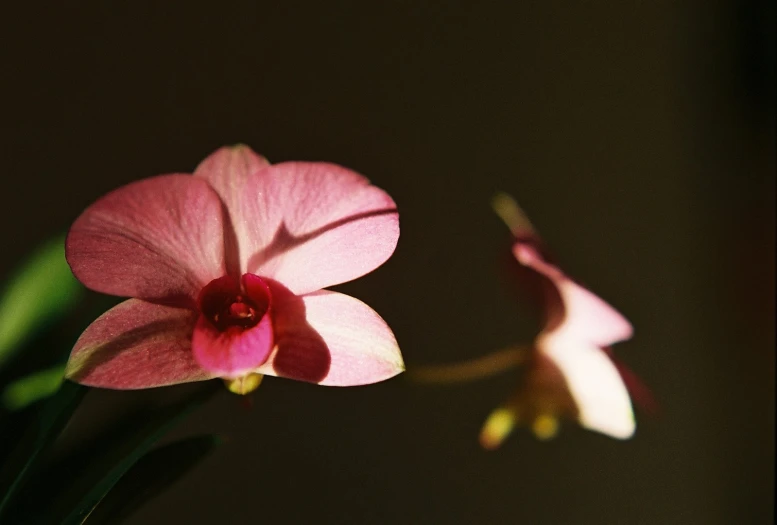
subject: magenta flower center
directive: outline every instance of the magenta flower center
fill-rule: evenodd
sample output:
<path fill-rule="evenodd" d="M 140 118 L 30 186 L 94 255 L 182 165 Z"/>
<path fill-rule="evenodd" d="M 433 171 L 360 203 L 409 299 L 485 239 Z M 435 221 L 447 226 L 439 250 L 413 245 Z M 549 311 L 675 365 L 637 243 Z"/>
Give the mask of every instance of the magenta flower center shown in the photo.
<path fill-rule="evenodd" d="M 202 289 L 199 296 L 199 306 L 202 313 L 218 330 L 223 332 L 232 329 L 244 330 L 255 326 L 269 312 L 271 303 L 271 292 L 265 281 L 261 278 L 252 274 L 244 274 L 239 281 L 234 277 L 226 276 L 213 280 Z"/>

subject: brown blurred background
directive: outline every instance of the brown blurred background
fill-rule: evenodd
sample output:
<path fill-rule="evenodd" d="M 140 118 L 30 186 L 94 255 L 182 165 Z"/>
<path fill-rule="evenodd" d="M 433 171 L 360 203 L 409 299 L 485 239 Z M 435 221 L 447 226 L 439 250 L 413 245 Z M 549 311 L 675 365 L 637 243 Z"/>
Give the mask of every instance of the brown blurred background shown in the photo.
<path fill-rule="evenodd" d="M 226 391 L 177 430 L 176 435 L 215 431 L 229 439 L 206 463 L 136 514 L 129 523 L 622 524 L 761 524 L 774 519 L 774 255 L 775 251 L 774 6 L 771 2 L 631 2 L 278 2 L 119 4 L 6 8 L 0 23 L 2 67 L 1 223 L 5 225 L 0 275 L 5 275 L 42 239 L 64 230 L 83 208 L 113 187 L 157 173 L 189 170 L 220 145 L 243 141 L 273 160 L 328 160 L 359 170 L 391 194 L 399 205 L 403 233 L 395 256 L 377 272 L 340 288 L 372 305 L 392 325 L 409 366 L 475 357 L 531 336 L 535 327 L 527 309 L 515 302 L 498 270 L 508 234 L 488 207 L 493 192 L 507 190 L 523 205 L 567 269 L 632 319 L 637 335 L 615 351 L 653 389 L 662 409 L 657 419 L 638 414 L 638 435 L 624 443 L 566 425 L 557 440 L 543 444 L 521 429 L 498 452 L 482 452 L 475 438 L 484 418 L 514 387 L 512 374 L 457 387 L 424 387 L 399 378 L 369 388 L 335 389 L 269 378 L 255 394 L 250 411 Z M 142 393 L 93 392 L 71 430 L 74 439 L 130 403 L 172 393 L 176 388 Z"/>

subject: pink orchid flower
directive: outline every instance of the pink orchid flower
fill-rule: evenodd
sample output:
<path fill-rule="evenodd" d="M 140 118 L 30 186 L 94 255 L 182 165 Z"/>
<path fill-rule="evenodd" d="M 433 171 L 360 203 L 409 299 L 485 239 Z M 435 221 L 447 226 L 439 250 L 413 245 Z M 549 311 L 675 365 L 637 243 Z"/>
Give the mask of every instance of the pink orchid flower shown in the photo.
<path fill-rule="evenodd" d="M 376 312 L 356 298 L 322 288 L 357 279 L 382 265 L 394 251 L 399 236 L 398 214 L 392 198 L 359 174 L 328 163 L 288 162 L 272 165 L 246 146 L 225 147 L 208 156 L 192 174 L 163 175 L 134 182 L 107 194 L 84 211 L 71 228 L 66 243 L 66 257 L 76 277 L 91 290 L 129 298 L 95 320 L 77 340 L 66 368 L 66 377 L 81 384 L 114 389 L 141 389 L 222 377 L 233 392 L 246 393 L 256 388 L 265 374 L 326 385 L 347 386 L 379 382 L 400 373 L 405 366 L 392 331 Z"/>
<path fill-rule="evenodd" d="M 452 383 L 484 378 L 516 366 L 521 366 L 519 386 L 507 402 L 489 415 L 481 430 L 480 441 L 485 449 L 496 449 L 508 437 L 518 423 L 529 425 L 539 439 L 548 439 L 557 433 L 560 416 L 576 420 L 584 427 L 616 438 L 627 439 L 635 432 L 635 422 L 630 398 L 625 381 L 649 404 L 650 398 L 648 392 L 625 367 L 613 361 L 609 346 L 632 337 L 632 327 L 624 317 L 601 299 L 571 279 L 549 260 L 541 241 L 525 215 L 509 196 L 501 194 L 494 201 L 494 208 L 510 228 L 514 236 L 512 258 L 518 280 L 538 301 L 544 314 L 543 327 L 531 345 L 511 347 L 470 361 L 439 366 L 411 367 L 411 377 L 420 382 L 435 383 Z"/>
<path fill-rule="evenodd" d="M 548 259 L 542 244 L 528 220 L 511 198 L 503 194 L 494 199 L 494 208 L 510 228 L 514 236 L 512 252 L 522 270 L 522 276 L 539 296 L 544 311 L 545 323 L 527 355 L 520 387 L 507 403 L 493 412 L 486 421 L 481 432 L 480 440 L 485 449 L 497 448 L 512 430 L 516 422 L 529 424 L 537 437 L 544 439 L 552 437 L 557 432 L 559 416 L 576 419 L 581 426 L 620 439 L 630 438 L 635 430 L 635 422 L 629 393 L 620 370 L 611 358 L 610 345 L 630 338 L 633 332 L 631 324 L 611 306 L 569 277 Z"/>

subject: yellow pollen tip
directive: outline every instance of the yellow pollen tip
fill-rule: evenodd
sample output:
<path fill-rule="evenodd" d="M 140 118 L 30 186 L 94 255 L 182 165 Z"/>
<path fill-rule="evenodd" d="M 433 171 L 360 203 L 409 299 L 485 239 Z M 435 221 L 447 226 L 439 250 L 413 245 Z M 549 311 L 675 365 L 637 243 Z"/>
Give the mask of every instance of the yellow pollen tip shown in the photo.
<path fill-rule="evenodd" d="M 239 395 L 245 395 L 253 391 L 259 387 L 264 376 L 262 374 L 254 373 L 248 373 L 250 374 L 233 379 L 224 379 L 224 382 L 228 390 Z"/>
<path fill-rule="evenodd" d="M 541 440 L 549 440 L 557 435 L 559 428 L 559 423 L 557 418 L 546 413 L 535 418 L 531 426 L 531 428 L 536 437 Z"/>
<path fill-rule="evenodd" d="M 504 408 L 500 408 L 493 411 L 488 417 L 482 428 L 479 438 L 480 444 L 486 449 L 493 450 L 499 447 L 506 437 L 508 437 L 514 428 L 516 421 L 516 414 L 511 410 Z"/>

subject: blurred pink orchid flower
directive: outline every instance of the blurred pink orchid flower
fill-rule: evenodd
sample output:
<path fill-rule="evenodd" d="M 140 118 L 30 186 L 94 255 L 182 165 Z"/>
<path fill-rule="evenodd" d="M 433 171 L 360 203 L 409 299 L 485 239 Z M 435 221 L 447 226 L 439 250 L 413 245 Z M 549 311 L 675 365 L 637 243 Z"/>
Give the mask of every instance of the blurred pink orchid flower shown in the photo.
<path fill-rule="evenodd" d="M 163 175 L 134 182 L 109 193 L 87 208 L 71 227 L 66 243 L 66 257 L 76 277 L 87 287 L 106 294 L 130 297 L 94 321 L 77 340 L 66 367 L 67 378 L 85 385 L 117 389 L 140 389 L 222 377 L 232 392 L 246 393 L 256 388 L 265 374 L 326 385 L 347 386 L 373 383 L 390 378 L 405 369 L 393 332 L 378 314 L 360 300 L 323 288 L 355 279 L 376 269 L 392 255 L 399 236 L 398 213 L 390 196 L 353 171 L 328 163 L 288 162 L 272 165 L 245 146 L 223 147 L 208 157 L 190 174 Z"/>
<path fill-rule="evenodd" d="M 422 381 L 447 382 L 485 377 L 516 365 L 522 365 L 520 386 L 506 403 L 492 412 L 484 424 L 480 436 L 482 447 L 496 449 L 512 431 L 517 423 L 529 425 L 539 439 L 547 439 L 557 434 L 559 417 L 574 419 L 583 427 L 620 439 L 630 438 L 636 429 L 631 401 L 624 379 L 626 373 L 611 358 L 609 346 L 632 337 L 632 326 L 623 316 L 601 299 L 571 279 L 549 260 L 540 239 L 524 214 L 509 196 L 502 194 L 494 199 L 494 209 L 510 228 L 514 236 L 512 253 L 517 264 L 518 278 L 539 300 L 544 316 L 543 327 L 530 347 L 514 347 L 465 363 L 421 369 L 414 372 L 413 376 Z"/>

